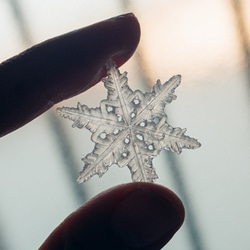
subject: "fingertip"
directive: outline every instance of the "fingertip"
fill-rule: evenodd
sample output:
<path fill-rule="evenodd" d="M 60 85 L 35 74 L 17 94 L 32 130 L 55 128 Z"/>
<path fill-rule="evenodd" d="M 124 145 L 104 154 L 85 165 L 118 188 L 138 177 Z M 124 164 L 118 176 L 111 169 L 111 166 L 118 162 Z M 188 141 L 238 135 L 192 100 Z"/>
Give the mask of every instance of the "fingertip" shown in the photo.
<path fill-rule="evenodd" d="M 51 249 L 106 249 L 135 249 L 161 249 L 173 236 L 183 223 L 184 217 L 184 208 L 179 198 L 170 190 L 162 186 L 150 183 L 130 183 L 117 186 L 101 193 L 90 200 L 64 220 L 65 221 L 55 229 L 42 246 L 40 250 Z"/>
<path fill-rule="evenodd" d="M 173 236 L 176 233 L 183 223 L 185 214 L 183 205 L 180 199 L 170 190 L 163 186 L 150 183 L 136 183 L 131 185 L 134 189 L 124 196 L 124 198 L 120 201 L 115 210 L 112 220 L 112 224 L 115 234 L 123 243 L 123 244 L 132 249 L 136 248 L 141 249 L 161 249 Z"/>
<path fill-rule="evenodd" d="M 133 13 L 129 13 L 122 15 L 118 16 L 110 20 L 114 20 L 114 22 L 119 23 L 123 23 L 122 27 L 121 28 L 121 32 L 125 35 L 120 37 L 120 43 L 124 45 L 111 56 L 112 58 L 116 63 L 118 67 L 119 67 L 125 63 L 133 54 L 137 47 L 141 36 L 140 25 L 136 17 Z M 129 36 L 128 34 L 129 31 Z"/>

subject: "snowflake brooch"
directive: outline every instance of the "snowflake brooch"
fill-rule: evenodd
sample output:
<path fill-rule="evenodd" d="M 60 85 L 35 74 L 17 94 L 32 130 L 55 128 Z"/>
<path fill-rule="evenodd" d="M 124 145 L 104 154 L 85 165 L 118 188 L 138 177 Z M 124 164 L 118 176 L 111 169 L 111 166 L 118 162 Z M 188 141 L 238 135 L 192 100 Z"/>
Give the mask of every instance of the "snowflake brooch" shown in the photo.
<path fill-rule="evenodd" d="M 171 127 L 167 122 L 167 116 L 164 111 L 165 105 L 177 98 L 174 94 L 175 89 L 179 86 L 181 79 L 180 75 L 174 76 L 162 85 L 159 79 L 151 91 L 144 94 L 139 90 L 132 91 L 128 85 L 127 72 L 121 74 L 117 68 L 116 64 L 110 59 L 107 63 L 107 78 L 102 79 L 105 87 L 108 91 L 107 99 L 101 101 L 99 108 L 89 108 L 88 106 L 78 103 L 77 108 L 62 107 L 56 110 L 62 117 L 70 119 L 74 122 L 72 127 L 87 128 L 92 134 L 91 138 L 95 145 L 94 150 L 82 158 L 84 165 L 83 169 L 79 174 L 77 181 L 80 183 L 86 181 L 96 174 L 100 177 L 105 173 L 112 164 L 116 164 L 120 167 L 127 166 L 130 170 L 133 181 L 142 182 L 152 182 L 158 177 L 155 172 L 152 162 L 153 158 L 160 153 L 161 149 L 171 150 L 172 152 L 181 153 L 183 148 L 194 149 L 202 146 L 198 141 L 185 135 L 186 129 L 176 128 Z"/>

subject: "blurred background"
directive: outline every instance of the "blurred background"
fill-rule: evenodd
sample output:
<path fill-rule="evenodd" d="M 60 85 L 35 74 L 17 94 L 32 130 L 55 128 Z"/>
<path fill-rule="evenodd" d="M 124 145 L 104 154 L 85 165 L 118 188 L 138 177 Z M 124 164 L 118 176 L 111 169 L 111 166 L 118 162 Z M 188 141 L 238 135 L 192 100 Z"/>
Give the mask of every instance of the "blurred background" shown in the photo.
<path fill-rule="evenodd" d="M 248 249 L 250 244 L 249 230 L 250 226 L 250 156 L 250 52 L 249 42 L 250 16 L 250 2 L 246 0 L 146 0 L 142 1 L 108 0 L 59 0 L 0 0 L 0 61 L 4 61 L 34 44 L 81 27 L 127 12 L 134 12 L 140 22 L 142 35 L 140 44 L 136 54 L 119 70 L 128 72 L 129 84 L 132 89 L 148 90 L 159 78 L 163 83 L 173 75 L 182 74 L 182 84 L 176 89 L 177 99 L 165 108 L 170 123 L 174 127 L 188 128 L 187 134 L 198 139 L 202 144 L 202 148 L 192 151 L 186 150 L 180 155 L 163 151 L 153 162 L 159 178 L 156 183 L 169 187 L 183 200 L 187 215 L 184 225 L 164 249 L 195 250 Z M 114 166 L 101 178 L 94 176 L 88 182 L 81 184 L 76 183 L 77 174 L 82 168 L 81 156 L 91 152 L 94 145 L 90 139 L 90 132 L 86 130 L 72 129 L 70 122 L 58 117 L 55 107 L 22 128 L 0 139 L 0 250 L 37 249 L 53 229 L 69 214 L 89 198 L 106 189 L 115 185 L 131 181 L 129 169 Z M 75 107 L 78 101 L 91 107 L 99 106 L 99 101 L 107 96 L 105 89 L 101 83 L 85 93 L 57 105 Z"/>

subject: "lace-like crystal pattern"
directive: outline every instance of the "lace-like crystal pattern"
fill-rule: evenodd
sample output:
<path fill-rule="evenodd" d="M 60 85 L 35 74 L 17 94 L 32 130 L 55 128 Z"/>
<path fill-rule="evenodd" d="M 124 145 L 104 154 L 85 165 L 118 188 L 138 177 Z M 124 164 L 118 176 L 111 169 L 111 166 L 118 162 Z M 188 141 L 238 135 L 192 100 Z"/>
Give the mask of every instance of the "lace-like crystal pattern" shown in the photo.
<path fill-rule="evenodd" d="M 121 74 L 112 60 L 109 60 L 107 64 L 107 71 L 108 77 L 102 80 L 107 91 L 107 99 L 101 101 L 99 107 L 95 108 L 90 108 L 79 103 L 76 108 L 63 107 L 56 110 L 63 117 L 73 121 L 73 127 L 82 128 L 87 128 L 92 134 L 91 138 L 95 145 L 94 150 L 83 158 L 84 166 L 77 180 L 80 183 L 85 181 L 97 174 L 100 178 L 105 173 L 112 164 L 116 164 L 120 167 L 127 166 L 130 170 L 133 181 L 153 182 L 158 177 L 152 164 L 153 158 L 160 153 L 162 149 L 170 150 L 178 154 L 181 153 L 183 148 L 192 149 L 200 147 L 200 143 L 195 139 L 185 135 L 186 129 L 176 128 L 171 127 L 167 122 L 167 116 L 164 111 L 165 106 L 177 98 L 174 94 L 175 89 L 179 86 L 181 79 L 180 75 L 174 76 L 162 85 L 159 79 L 151 91 L 143 94 L 140 90 L 132 91 L 128 85 L 127 72 Z"/>

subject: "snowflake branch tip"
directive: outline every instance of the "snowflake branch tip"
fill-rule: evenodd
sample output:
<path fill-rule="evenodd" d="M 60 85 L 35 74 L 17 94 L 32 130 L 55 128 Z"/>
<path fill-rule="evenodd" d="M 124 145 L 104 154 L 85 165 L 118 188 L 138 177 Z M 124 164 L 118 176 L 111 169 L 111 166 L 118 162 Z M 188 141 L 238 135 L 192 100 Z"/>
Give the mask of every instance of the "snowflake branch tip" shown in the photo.
<path fill-rule="evenodd" d="M 114 69 L 117 70 L 117 66 L 115 62 L 110 58 L 109 58 L 106 63 L 105 65 L 108 72 L 110 69 Z"/>

